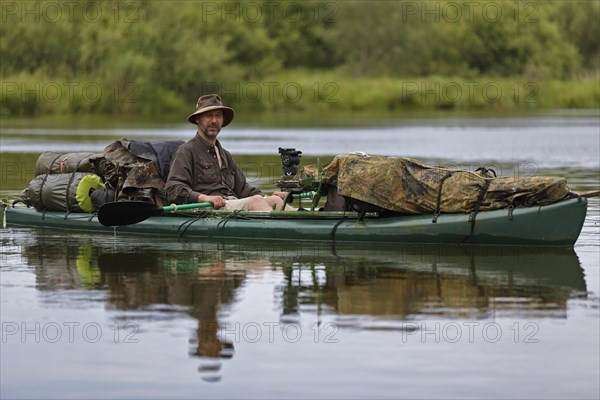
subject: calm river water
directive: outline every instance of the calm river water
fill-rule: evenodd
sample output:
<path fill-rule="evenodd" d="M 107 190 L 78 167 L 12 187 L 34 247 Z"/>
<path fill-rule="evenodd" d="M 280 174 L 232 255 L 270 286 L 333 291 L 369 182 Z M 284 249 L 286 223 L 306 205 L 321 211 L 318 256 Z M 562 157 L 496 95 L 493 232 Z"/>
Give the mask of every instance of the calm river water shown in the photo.
<path fill-rule="evenodd" d="M 185 239 L 79 234 L 51 230 L 4 227 L 0 241 L 0 297 L 2 332 L 0 364 L 0 398 L 457 398 L 567 398 L 598 399 L 600 395 L 600 200 L 591 198 L 583 231 L 574 248 L 338 245 L 243 241 L 189 241 Z M 562 175 L 575 192 L 600 189 L 600 125 L 597 113 L 552 113 L 527 117 L 453 117 L 354 122 L 350 125 L 291 129 L 263 128 L 256 124 L 224 129 L 219 139 L 234 154 L 254 184 L 270 190 L 281 171 L 277 147 L 293 147 L 303 151 L 303 163 L 330 160 L 334 154 L 352 151 L 419 158 L 431 164 L 474 169 L 485 164 L 503 175 Z M 14 199 L 33 176 L 35 160 L 41 151 L 99 151 L 116 139 L 189 139 L 195 132 L 186 124 L 101 123 L 6 120 L 0 128 L 1 198 Z"/>

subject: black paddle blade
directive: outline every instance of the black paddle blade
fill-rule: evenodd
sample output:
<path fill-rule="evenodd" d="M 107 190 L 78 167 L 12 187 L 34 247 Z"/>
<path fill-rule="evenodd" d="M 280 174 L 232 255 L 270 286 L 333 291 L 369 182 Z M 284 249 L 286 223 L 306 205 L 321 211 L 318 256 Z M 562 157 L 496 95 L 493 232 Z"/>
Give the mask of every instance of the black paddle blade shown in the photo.
<path fill-rule="evenodd" d="M 98 212 L 98 219 L 101 224 L 105 226 L 121 226 L 134 224 L 143 221 L 151 216 L 159 214 L 163 212 L 162 208 L 152 203 L 140 201 L 125 201 L 121 202 L 109 202 L 101 206 Z"/>

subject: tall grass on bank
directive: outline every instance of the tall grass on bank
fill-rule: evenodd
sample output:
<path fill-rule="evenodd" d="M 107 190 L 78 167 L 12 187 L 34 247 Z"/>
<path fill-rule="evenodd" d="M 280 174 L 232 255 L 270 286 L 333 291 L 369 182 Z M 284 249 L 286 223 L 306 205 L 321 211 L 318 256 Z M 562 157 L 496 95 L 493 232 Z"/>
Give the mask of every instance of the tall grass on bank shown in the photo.
<path fill-rule="evenodd" d="M 184 101 L 173 92 L 156 84 L 122 81 L 115 82 L 83 76 L 76 79 L 55 78 L 42 75 L 21 73 L 21 74 L 0 79 L 0 115 L 52 115 L 100 114 L 151 115 L 159 112 L 174 111 L 184 106 Z"/>
<path fill-rule="evenodd" d="M 569 81 L 549 80 L 537 81 L 520 78 L 510 79 L 505 78 L 483 77 L 471 79 L 445 77 L 409 78 L 402 79 L 381 77 L 356 79 L 329 74 L 309 75 L 289 73 L 277 76 L 269 82 L 262 83 L 263 95 L 259 100 L 243 95 L 250 90 L 250 86 L 245 92 L 241 84 L 236 101 L 240 100 L 241 105 L 269 111 L 287 108 L 303 111 L 347 111 L 368 113 L 419 110 L 459 110 L 463 111 L 488 110 L 508 110 L 561 109 L 565 108 L 580 109 L 591 109 L 600 107 L 600 81 L 599 77 L 583 78 Z M 273 95 L 265 90 L 276 85 L 280 90 L 272 90 Z"/>
<path fill-rule="evenodd" d="M 567 81 L 553 80 L 537 80 L 484 77 L 470 79 L 434 76 L 425 78 L 353 78 L 332 73 L 312 73 L 297 71 L 283 73 L 261 81 L 207 83 L 202 85 L 203 93 L 216 92 L 222 95 L 226 103 L 242 111 L 260 112 L 289 111 L 313 113 L 320 112 L 384 113 L 421 110 L 426 111 L 443 110 L 478 111 L 508 110 L 521 111 L 540 109 L 589 109 L 600 108 L 600 80 L 598 76 L 580 78 Z M 191 109 L 196 100 L 184 98 L 158 83 L 111 82 L 82 78 L 75 80 L 53 79 L 45 76 L 22 74 L 1 79 L 0 88 L 0 115 L 50 115 L 99 114 L 146 115 L 169 114 Z"/>

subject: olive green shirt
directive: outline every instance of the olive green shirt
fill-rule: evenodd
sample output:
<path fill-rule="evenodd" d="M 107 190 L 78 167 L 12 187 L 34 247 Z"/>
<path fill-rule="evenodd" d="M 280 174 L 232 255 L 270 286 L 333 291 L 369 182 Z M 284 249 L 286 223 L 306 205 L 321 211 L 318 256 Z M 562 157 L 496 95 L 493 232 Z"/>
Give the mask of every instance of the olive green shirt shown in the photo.
<path fill-rule="evenodd" d="M 175 153 L 171 162 L 169 175 L 166 182 L 165 189 L 169 201 L 176 204 L 197 203 L 199 194 L 226 196 L 233 196 L 240 198 L 263 194 L 260 190 L 248 184 L 245 176 L 233 159 L 230 153 L 222 148 L 218 140 L 214 146 L 198 136 L 195 137 L 179 147 Z M 220 169 L 215 151 L 219 151 L 222 163 Z"/>

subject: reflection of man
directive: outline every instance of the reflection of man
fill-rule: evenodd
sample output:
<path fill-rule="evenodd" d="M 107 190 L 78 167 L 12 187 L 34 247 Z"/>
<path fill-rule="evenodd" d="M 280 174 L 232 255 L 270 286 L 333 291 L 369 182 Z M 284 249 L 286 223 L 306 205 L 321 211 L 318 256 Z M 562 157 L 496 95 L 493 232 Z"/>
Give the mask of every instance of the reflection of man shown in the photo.
<path fill-rule="evenodd" d="M 234 112 L 232 108 L 223 105 L 220 97 L 215 94 L 201 96 L 197 101 L 196 111 L 188 117 L 188 121 L 197 125 L 198 129 L 195 137 L 179 147 L 173 157 L 165 188 L 169 201 L 178 204 L 201 202 L 212 202 L 215 209 L 238 210 L 271 211 L 275 207 L 280 210 L 286 194 L 282 192 L 276 192 L 270 196 L 264 196 L 260 190 L 248 184 L 245 176 L 233 159 L 230 153 L 221 147 L 217 137 L 222 127 L 227 126 L 233 120 Z"/>
<path fill-rule="evenodd" d="M 219 325 L 216 320 L 201 320 L 199 322 L 197 335 L 198 341 L 198 345 L 195 351 L 195 355 L 212 358 L 229 358 L 233 357 L 233 350 L 234 348 L 233 343 L 221 340 L 220 338 Z"/>
<path fill-rule="evenodd" d="M 221 326 L 216 315 L 217 308 L 222 299 L 219 297 L 225 293 L 229 295 L 225 282 L 235 282 L 235 269 L 239 268 L 244 271 L 244 276 L 250 271 L 256 271 L 260 272 L 272 266 L 269 261 L 260 259 L 256 261 L 252 261 L 248 259 L 243 262 L 238 266 L 234 263 L 221 260 L 213 262 L 208 266 L 199 266 L 197 273 L 200 282 L 212 283 L 213 282 L 218 285 L 206 285 L 202 284 L 202 294 L 197 297 L 207 300 L 207 294 L 214 294 L 215 305 L 208 309 L 198 307 L 194 315 L 199 321 L 197 336 L 198 342 L 194 354 L 202 357 L 219 358 L 229 358 L 233 357 L 234 351 L 234 344 L 222 335 L 224 328 L 227 333 L 226 325 Z M 232 268 L 228 272 L 228 266 Z"/>
<path fill-rule="evenodd" d="M 230 358 L 233 354 L 233 344 L 222 341 L 219 337 L 219 326 L 216 315 L 211 314 L 216 310 L 217 304 L 208 310 L 198 310 L 199 323 L 197 335 L 198 341 L 198 346 L 195 352 L 196 355 L 203 357 L 217 358 L 222 357 Z M 198 269 L 198 277 L 201 279 L 213 278 L 218 282 L 226 280 L 226 266 L 224 262 L 220 261 L 216 261 L 207 268 L 202 266 Z M 212 292 L 213 286 L 205 287 L 206 291 Z M 206 319 L 207 311 L 209 312 L 210 318 Z M 227 352 L 223 352 L 224 349 L 231 349 Z M 219 301 L 216 297 L 213 301 Z"/>

